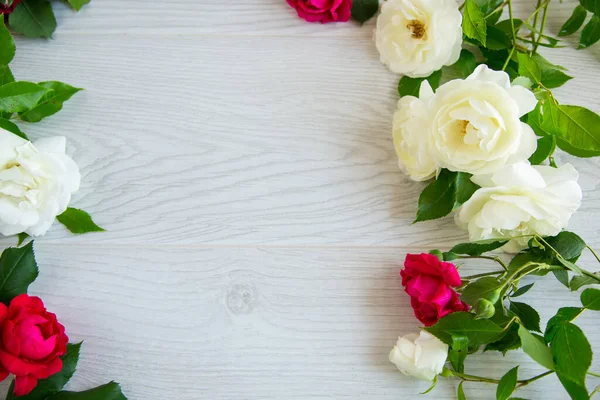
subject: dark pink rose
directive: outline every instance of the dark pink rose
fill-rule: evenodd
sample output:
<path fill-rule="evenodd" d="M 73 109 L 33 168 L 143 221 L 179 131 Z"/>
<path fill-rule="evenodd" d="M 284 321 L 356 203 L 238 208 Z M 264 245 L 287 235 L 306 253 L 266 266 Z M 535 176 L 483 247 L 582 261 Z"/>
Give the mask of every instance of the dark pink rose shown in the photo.
<path fill-rule="evenodd" d="M 411 304 L 417 317 L 426 327 L 434 324 L 441 318 L 450 313 L 460 311 L 468 311 L 470 307 L 459 299 L 459 295 L 453 288 L 462 285 L 461 279 L 455 266 L 451 263 L 440 261 L 437 256 L 430 254 L 408 254 L 405 261 L 404 268 L 401 272 L 402 282 L 406 292 L 411 298 Z"/>
<path fill-rule="evenodd" d="M 319 22 L 323 23 L 334 22 L 347 22 L 351 16 L 352 0 L 287 0 L 288 4 L 296 10 L 299 17 L 304 19 L 309 22 Z"/>
<path fill-rule="evenodd" d="M 14 11 L 14 10 L 17 6 L 22 0 L 0 0 L 0 14 L 5 14 L 5 15 L 9 14 Z"/>

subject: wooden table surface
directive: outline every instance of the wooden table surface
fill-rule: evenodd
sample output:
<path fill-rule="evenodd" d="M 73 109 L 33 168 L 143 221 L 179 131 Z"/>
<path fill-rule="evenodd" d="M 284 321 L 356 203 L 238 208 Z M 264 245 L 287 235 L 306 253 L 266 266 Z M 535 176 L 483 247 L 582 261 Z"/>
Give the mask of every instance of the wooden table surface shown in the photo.
<path fill-rule="evenodd" d="M 107 232 L 74 237 L 58 225 L 35 243 L 42 274 L 32 288 L 61 319 L 73 341 L 85 340 L 79 369 L 69 388 L 78 391 L 113 379 L 120 381 L 130 400 L 255 399 L 412 399 L 428 385 L 402 376 L 386 358 L 397 337 L 419 329 L 397 275 L 406 253 L 447 247 L 466 238 L 455 226 L 452 218 L 411 225 L 422 184 L 411 182 L 399 171 L 391 137 L 391 122 L 396 103 L 398 78 L 380 64 L 372 39 L 373 24 L 307 24 L 282 0 L 173 0 L 166 2 L 134 0 L 94 0 L 78 14 L 55 2 L 59 26 L 53 41 L 18 39 L 13 71 L 19 80 L 61 80 L 86 89 L 67 104 L 64 111 L 40 124 L 21 126 L 32 137 L 66 135 L 70 152 L 82 168 L 83 184 L 72 205 L 90 211 Z M 547 58 L 568 68 L 576 78 L 555 92 L 563 103 L 579 104 L 600 112 L 600 45 L 578 52 L 572 39 L 566 49 L 543 51 Z M 580 172 L 585 201 L 569 226 L 591 244 L 600 248 L 600 159 L 578 160 L 560 153 L 558 162 L 572 162 Z M 468 372 L 497 377 L 519 363 L 524 378 L 542 369 L 522 354 L 485 353 L 468 363 Z M 539 285 L 527 294 L 546 320 L 560 306 L 578 304 L 578 298 L 547 276 L 545 286 Z M 548 377 L 518 392 L 523 398 L 566 399 L 566 395 L 555 377 Z M 600 317 L 589 312 L 577 320 L 600 355 Z M 574 0 L 553 4 L 548 27 L 555 34 L 574 6 Z M 475 383 L 464 386 L 469 399 L 493 399 L 495 387 Z M 428 398 L 455 399 L 456 381 L 442 382 Z M 519 0 L 519 14 L 530 14 L 534 0 Z M 465 266 L 469 272 L 489 270 L 489 264 Z M 599 268 L 587 256 L 583 264 L 594 271 Z M 14 244 L 14 238 L 3 238 L 2 247 Z M 599 355 L 592 364 L 600 371 Z"/>

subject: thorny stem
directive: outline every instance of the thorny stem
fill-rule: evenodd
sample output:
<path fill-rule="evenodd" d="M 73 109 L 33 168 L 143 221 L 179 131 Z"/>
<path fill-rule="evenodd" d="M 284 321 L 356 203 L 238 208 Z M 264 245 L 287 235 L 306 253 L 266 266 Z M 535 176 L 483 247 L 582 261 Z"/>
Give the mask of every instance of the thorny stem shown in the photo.
<path fill-rule="evenodd" d="M 463 277 L 462 279 L 466 280 L 470 280 L 482 277 L 495 275 L 499 275 L 505 273 L 505 271 L 495 271 L 491 272 L 483 273 L 467 276 Z"/>
<path fill-rule="evenodd" d="M 497 384 L 501 381 L 496 379 L 467 374 L 452 371 L 452 374 L 457 377 L 464 381 L 483 382 Z M 545 372 L 528 379 L 524 380 L 517 381 L 518 387 L 522 387 L 551 374 L 555 372 L 549 370 Z"/>

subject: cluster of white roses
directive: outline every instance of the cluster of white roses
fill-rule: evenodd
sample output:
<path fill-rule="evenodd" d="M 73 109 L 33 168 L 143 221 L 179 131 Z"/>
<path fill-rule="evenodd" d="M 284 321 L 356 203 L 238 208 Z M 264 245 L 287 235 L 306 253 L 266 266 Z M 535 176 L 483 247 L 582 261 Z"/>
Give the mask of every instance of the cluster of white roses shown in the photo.
<path fill-rule="evenodd" d="M 393 138 L 401 169 L 417 182 L 435 178 L 442 168 L 452 171 L 473 174 L 472 181 L 482 187 L 456 211 L 456 221 L 461 228 L 468 229 L 471 240 L 515 237 L 534 234 L 553 236 L 560 232 L 580 205 L 582 194 L 576 171 L 569 163 L 558 168 L 530 165 L 528 160 L 537 148 L 536 136 L 532 129 L 519 119 L 536 108 L 537 100 L 531 91 L 522 86 L 511 84 L 508 74 L 480 65 L 469 77 L 450 81 L 439 87 L 435 94 L 427 80 L 421 85 L 419 97 L 403 96 L 394 117 Z M 455 0 L 388 0 L 383 5 L 377 21 L 375 40 L 383 62 L 394 72 L 413 77 L 425 77 L 447 65 L 455 63 L 459 57 L 462 42 L 461 15 Z M 512 240 L 504 249 L 513 252 L 523 249 L 527 242 L 527 238 Z"/>
<path fill-rule="evenodd" d="M 65 154 L 66 141 L 65 137 L 57 137 L 41 139 L 33 143 L 24 139 L 6 130 L 0 129 L 0 234 L 7 236 L 22 233 L 26 233 L 32 236 L 45 235 L 57 216 L 63 213 L 67 208 L 73 193 L 78 190 L 81 179 L 79 169 L 73 160 Z"/>

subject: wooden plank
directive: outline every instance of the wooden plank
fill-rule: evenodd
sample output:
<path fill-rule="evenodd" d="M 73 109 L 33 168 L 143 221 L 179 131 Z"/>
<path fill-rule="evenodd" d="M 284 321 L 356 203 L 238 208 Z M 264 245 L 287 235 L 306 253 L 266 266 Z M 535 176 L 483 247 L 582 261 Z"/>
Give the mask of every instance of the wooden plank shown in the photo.
<path fill-rule="evenodd" d="M 452 218 L 412 225 L 418 196 L 424 185 L 410 181 L 399 171 L 391 140 L 391 116 L 395 108 L 397 78 L 380 65 L 370 39 L 343 38 L 229 37 L 129 37 L 105 36 L 73 36 L 44 44 L 22 39 L 14 65 L 18 78 L 36 80 L 59 79 L 87 89 L 68 103 L 64 111 L 40 124 L 24 124 L 23 129 L 33 137 L 62 134 L 69 137 L 71 151 L 83 170 L 83 186 L 73 205 L 90 211 L 109 232 L 76 238 L 57 227 L 44 240 L 51 242 L 88 243 L 131 243 L 325 245 L 450 245 L 466 237 L 455 228 Z M 591 78 L 575 80 L 557 92 L 558 98 L 566 103 L 582 104 L 599 111 L 600 99 L 589 88 L 589 79 L 600 78 L 593 53 L 577 51 L 575 59 L 566 51 L 553 60 Z M 583 210 L 574 218 L 572 226 L 592 243 L 597 243 L 598 225 L 585 223 L 600 207 L 598 160 L 575 160 L 562 155 L 558 161 L 572 161 L 580 171 L 585 194 Z"/>

